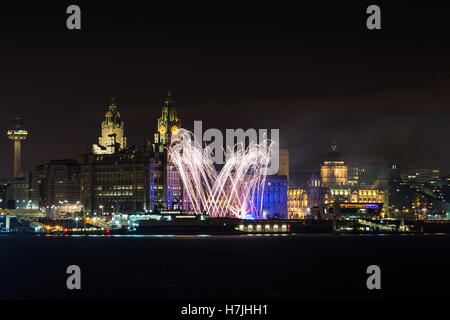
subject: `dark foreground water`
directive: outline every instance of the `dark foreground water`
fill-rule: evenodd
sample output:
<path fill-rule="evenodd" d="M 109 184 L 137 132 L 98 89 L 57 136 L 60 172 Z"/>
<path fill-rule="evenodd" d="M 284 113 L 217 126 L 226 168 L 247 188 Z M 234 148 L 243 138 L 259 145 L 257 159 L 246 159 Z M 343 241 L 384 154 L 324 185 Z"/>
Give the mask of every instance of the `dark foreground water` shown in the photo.
<path fill-rule="evenodd" d="M 352 235 L 340 236 L 332 235 L 248 236 L 99 236 L 14 236 L 0 235 L 0 299 L 196 299 L 320 299 L 363 299 L 368 298 L 405 299 L 450 299 L 450 235 Z M 82 271 L 82 291 L 69 291 L 66 287 L 66 267 L 74 264 L 80 266 Z M 366 267 L 373 264 L 380 265 L 382 290 L 376 292 L 366 289 Z"/>

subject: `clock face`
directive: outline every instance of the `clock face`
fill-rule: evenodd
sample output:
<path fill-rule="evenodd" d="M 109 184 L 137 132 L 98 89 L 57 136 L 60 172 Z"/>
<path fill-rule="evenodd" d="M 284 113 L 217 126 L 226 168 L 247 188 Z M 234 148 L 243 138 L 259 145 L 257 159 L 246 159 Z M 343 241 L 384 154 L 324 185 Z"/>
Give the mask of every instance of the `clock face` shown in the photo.
<path fill-rule="evenodd" d="M 162 124 L 159 128 L 159 131 L 160 135 L 165 135 L 166 133 L 166 127 L 163 125 Z"/>
<path fill-rule="evenodd" d="M 178 127 L 175 125 L 174 124 L 171 128 L 171 134 L 175 135 L 178 134 Z"/>

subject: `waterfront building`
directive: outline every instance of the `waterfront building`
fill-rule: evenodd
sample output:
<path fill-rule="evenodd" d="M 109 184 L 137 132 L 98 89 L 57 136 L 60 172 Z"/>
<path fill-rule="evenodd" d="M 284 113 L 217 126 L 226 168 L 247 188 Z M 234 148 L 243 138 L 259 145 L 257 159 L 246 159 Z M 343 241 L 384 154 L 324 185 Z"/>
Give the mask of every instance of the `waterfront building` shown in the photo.
<path fill-rule="evenodd" d="M 123 131 L 124 125 L 120 118 L 120 114 L 114 101 L 105 115 L 105 119 L 102 123 L 102 137 L 97 145 L 93 145 L 89 153 L 83 155 L 80 178 L 80 188 L 81 202 L 85 211 L 89 214 L 103 215 L 115 213 L 132 213 L 151 209 L 150 198 L 150 173 L 151 147 L 149 143 L 127 147 Z"/>
<path fill-rule="evenodd" d="M 391 170 L 387 176 L 388 186 L 389 208 L 388 214 L 393 217 L 423 218 L 431 214 L 440 214 L 447 209 L 444 193 L 445 184 L 442 183 L 442 179 L 439 177 L 440 171 L 436 169 L 403 168 L 396 164 L 391 166 Z"/>
<path fill-rule="evenodd" d="M 38 203 L 33 201 L 31 195 L 31 179 L 32 175 L 30 171 L 22 172 L 21 171 L 20 176 L 13 178 L 6 191 L 7 204 L 6 207 L 8 209 L 38 209 L 39 207 Z"/>
<path fill-rule="evenodd" d="M 38 207 L 43 209 L 47 213 L 48 217 L 55 218 L 63 214 L 68 211 L 74 211 L 71 209 L 75 206 L 77 211 L 81 211 L 81 207 L 80 202 L 81 198 L 80 193 L 80 177 L 81 169 L 80 164 L 77 160 L 71 159 L 65 159 L 61 160 L 53 160 L 46 164 L 36 166 L 31 173 L 31 186 L 30 191 L 32 203 L 38 203 Z"/>
<path fill-rule="evenodd" d="M 350 202 L 350 200 L 351 190 L 349 186 L 343 186 L 341 187 L 330 188 L 329 190 L 329 194 L 328 199 L 327 197 L 328 202 Z"/>
<path fill-rule="evenodd" d="M 45 164 L 36 166 L 32 171 L 31 178 L 31 187 L 30 192 L 32 201 L 38 204 L 39 207 L 44 207 L 47 202 L 46 200 L 47 182 L 48 166 Z"/>
<path fill-rule="evenodd" d="M 79 202 L 80 198 L 80 164 L 75 160 L 52 160 L 48 164 L 37 166 L 31 171 L 22 172 L 19 177 L 15 177 L 8 185 L 5 193 L 6 205 L 5 207 L 11 209 L 28 209 L 32 210 L 43 209 L 48 206 L 59 206 L 66 204 Z"/>
<path fill-rule="evenodd" d="M 330 193 L 329 195 L 330 190 L 322 186 L 322 181 L 318 173 L 313 173 L 308 183 L 306 190 L 307 197 L 308 203 L 310 208 L 317 207 L 322 207 L 330 201 Z"/>
<path fill-rule="evenodd" d="M 9 184 L 7 181 L 0 181 L 0 209 L 2 209 L 6 208 L 7 204 L 7 191 Z"/>
<path fill-rule="evenodd" d="M 116 213 L 132 213 L 151 209 L 150 202 L 150 154 L 145 144 L 142 145 L 129 147 L 112 154 L 104 154 L 100 155 L 92 153 L 84 154 L 81 169 L 81 201 L 85 211 L 89 213 L 100 215 Z"/>
<path fill-rule="evenodd" d="M 334 203 L 383 203 L 382 209 L 384 215 L 388 210 L 388 178 L 390 171 L 386 169 L 390 166 L 386 164 L 357 164 L 350 166 L 350 170 L 346 165 L 341 154 L 337 150 L 336 144 L 334 143 L 331 151 L 327 156 L 320 169 L 320 174 L 313 174 L 310 179 L 306 190 L 309 212 L 315 211 L 322 212 L 326 211 L 326 207 Z"/>
<path fill-rule="evenodd" d="M 287 205 L 288 215 L 288 219 L 305 219 L 309 213 L 308 200 L 308 195 L 305 189 L 299 188 L 288 188 L 288 200 Z"/>
<path fill-rule="evenodd" d="M 92 145 L 92 152 L 95 154 L 112 154 L 126 148 L 127 143 L 127 139 L 124 135 L 124 124 L 120 117 L 120 114 L 117 110 L 117 106 L 113 97 L 109 106 L 109 110 L 105 113 L 105 120 L 101 124 L 101 136 L 98 140 L 98 143 Z"/>
<path fill-rule="evenodd" d="M 439 169 L 419 168 L 405 168 L 401 170 L 401 177 L 402 179 L 415 184 L 420 184 L 422 185 L 432 183 L 433 181 L 435 182 L 439 179 L 440 175 L 440 171 Z"/>
<path fill-rule="evenodd" d="M 362 189 L 373 188 L 377 187 L 379 180 L 384 178 L 388 176 L 391 169 L 390 169 L 393 164 L 387 163 L 358 162 L 360 163 L 353 163 L 349 164 L 348 168 L 349 172 L 348 175 L 349 185 L 353 188 L 358 189 L 356 188 Z"/>
<path fill-rule="evenodd" d="M 331 152 L 328 153 L 327 157 L 323 163 L 320 170 L 322 183 L 323 187 L 328 188 L 337 188 L 344 187 L 348 185 L 348 168 L 343 159 L 341 155 L 337 150 L 337 146 L 334 142 L 331 148 Z"/>
<path fill-rule="evenodd" d="M 97 144 L 92 146 L 92 150 L 83 156 L 81 171 L 81 201 L 86 212 L 98 214 L 117 213 L 132 213 L 142 211 L 159 210 L 181 210 L 183 206 L 183 192 L 182 183 L 176 168 L 168 157 L 167 151 L 173 135 L 177 134 L 182 122 L 177 114 L 172 93 L 169 91 L 157 122 L 157 129 L 152 143 L 148 141 L 142 144 L 128 147 L 123 128 L 124 124 L 120 119 L 120 114 L 114 101 L 105 115 L 105 119 L 102 123 L 102 136 Z"/>
<path fill-rule="evenodd" d="M 77 160 L 71 159 L 65 159 L 63 160 L 52 160 L 46 165 L 47 173 L 45 184 L 45 198 L 44 205 L 56 205 L 62 203 L 67 203 L 74 204 L 80 201 L 80 177 L 81 169 L 80 164 Z"/>
<path fill-rule="evenodd" d="M 288 198 L 288 181 L 287 176 L 275 175 L 267 175 L 266 178 L 263 199 L 262 209 L 264 218 L 269 218 L 288 219 L 288 210 L 287 206 Z"/>
<path fill-rule="evenodd" d="M 154 135 L 154 141 L 152 145 L 152 159 L 150 173 L 151 180 L 150 187 L 150 198 L 154 208 L 161 210 L 188 210 L 188 196 L 183 194 L 182 182 L 176 167 L 172 162 L 168 156 L 167 149 L 172 141 L 172 137 L 177 135 L 178 131 L 181 127 L 181 120 L 177 114 L 174 97 L 172 92 L 168 91 L 160 116 L 157 120 L 157 129 Z M 184 199 L 187 203 L 183 204 Z"/>
<path fill-rule="evenodd" d="M 351 194 L 350 199 L 352 200 L 349 202 L 357 203 L 361 202 L 362 203 L 384 203 L 384 192 L 379 190 L 372 189 L 364 190 L 360 189 L 358 190 L 354 190 Z"/>

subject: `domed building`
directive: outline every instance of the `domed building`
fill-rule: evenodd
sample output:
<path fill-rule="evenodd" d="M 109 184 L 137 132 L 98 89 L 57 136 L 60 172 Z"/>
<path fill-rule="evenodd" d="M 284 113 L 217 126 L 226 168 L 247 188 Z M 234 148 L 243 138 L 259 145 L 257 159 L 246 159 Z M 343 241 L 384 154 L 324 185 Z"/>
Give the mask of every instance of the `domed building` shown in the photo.
<path fill-rule="evenodd" d="M 320 173 L 321 171 L 322 186 L 326 188 L 341 188 L 348 185 L 348 168 L 343 159 L 341 155 L 337 150 L 337 146 L 334 141 L 331 149 L 321 167 Z"/>

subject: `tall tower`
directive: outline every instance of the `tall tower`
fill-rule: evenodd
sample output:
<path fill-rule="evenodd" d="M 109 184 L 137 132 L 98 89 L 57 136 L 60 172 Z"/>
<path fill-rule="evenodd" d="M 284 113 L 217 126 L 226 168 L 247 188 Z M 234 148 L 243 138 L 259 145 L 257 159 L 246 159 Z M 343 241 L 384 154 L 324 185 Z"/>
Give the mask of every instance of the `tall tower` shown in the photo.
<path fill-rule="evenodd" d="M 161 111 L 161 116 L 157 120 L 157 131 L 155 134 L 154 140 L 155 144 L 159 145 L 159 150 L 155 150 L 161 152 L 162 152 L 164 147 L 168 146 L 170 143 L 172 134 L 176 134 L 181 125 L 181 121 L 177 115 L 177 111 L 174 105 L 174 97 L 172 92 L 168 90 L 167 95 L 165 100 L 164 105 Z"/>
<path fill-rule="evenodd" d="M 163 209 L 174 210 L 178 210 L 182 209 L 183 203 L 183 191 L 181 179 L 175 166 L 171 161 L 167 153 L 167 148 L 170 144 L 173 134 L 176 135 L 181 125 L 181 120 L 178 116 L 172 91 L 168 91 L 164 104 L 161 110 L 161 115 L 157 120 L 157 131 L 154 135 L 154 142 L 152 146 L 155 159 L 155 164 L 152 170 L 152 174 L 154 178 L 151 193 L 151 202 Z"/>
<path fill-rule="evenodd" d="M 14 178 L 19 177 L 21 170 L 20 171 L 21 157 L 21 141 L 26 139 L 28 135 L 28 131 L 22 128 L 23 126 L 23 121 L 21 117 L 16 116 L 14 119 L 14 125 L 13 129 L 8 130 L 7 133 L 8 138 L 14 141 Z"/>
<path fill-rule="evenodd" d="M 124 135 L 124 124 L 120 118 L 120 114 L 117 110 L 117 106 L 115 102 L 115 98 L 111 96 L 111 104 L 109 105 L 109 109 L 105 114 L 105 119 L 102 123 L 101 128 L 102 135 L 99 139 L 98 144 L 93 144 L 93 154 L 112 154 L 125 148 L 126 148 L 127 139 Z"/>

